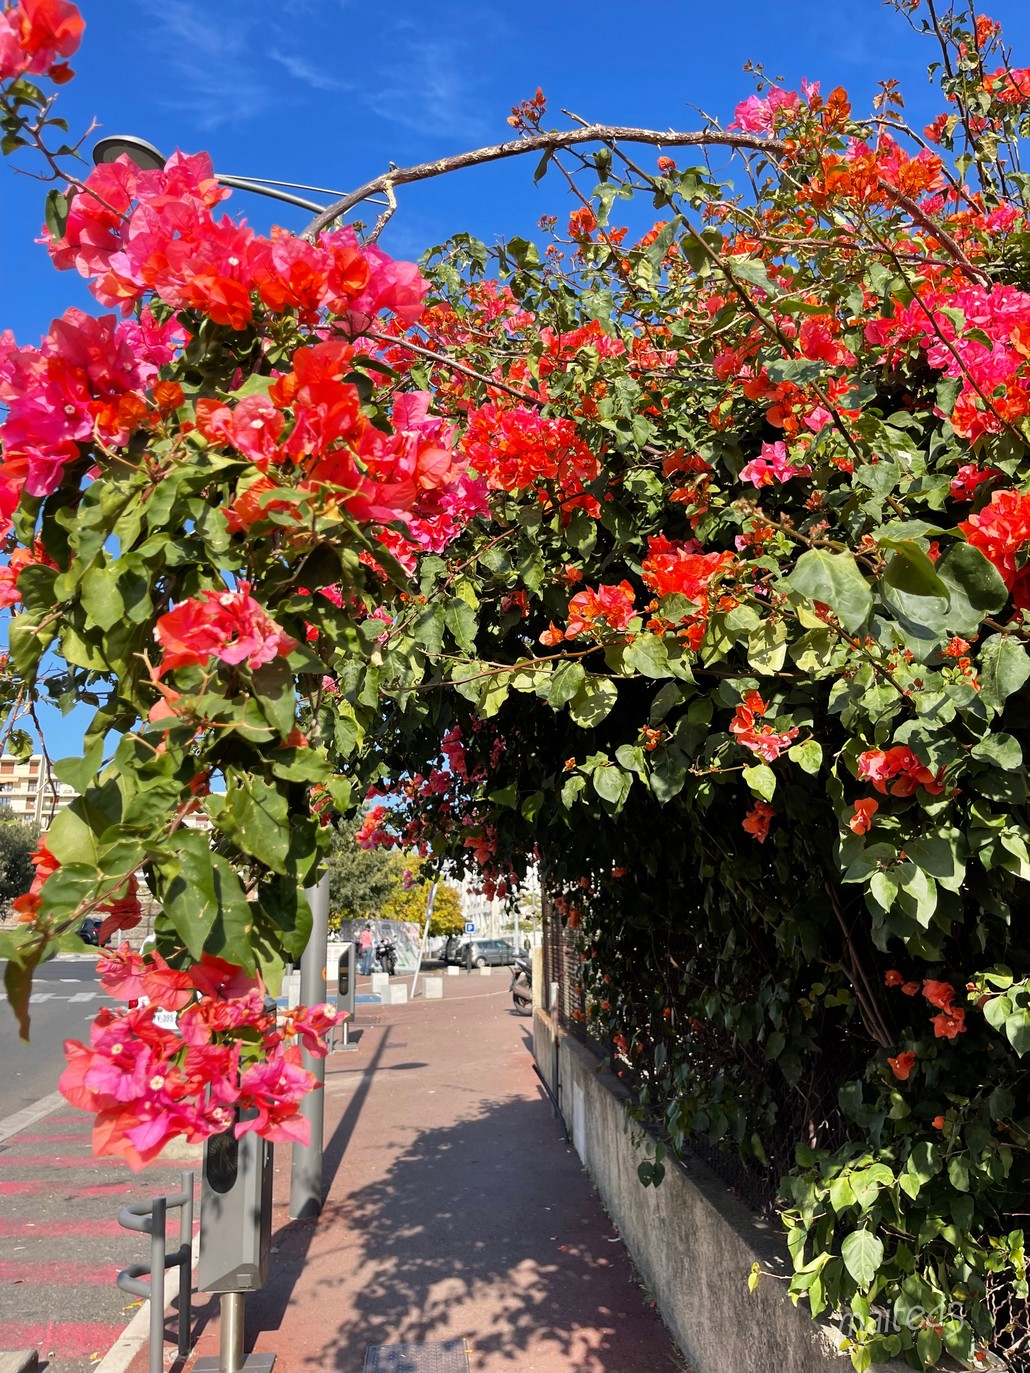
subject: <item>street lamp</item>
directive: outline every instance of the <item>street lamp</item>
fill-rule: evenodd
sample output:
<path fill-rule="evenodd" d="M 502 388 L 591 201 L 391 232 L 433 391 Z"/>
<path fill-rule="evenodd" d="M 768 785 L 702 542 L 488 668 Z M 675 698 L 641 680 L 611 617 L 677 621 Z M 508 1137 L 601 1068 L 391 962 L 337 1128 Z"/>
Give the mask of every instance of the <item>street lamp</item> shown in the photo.
<path fill-rule="evenodd" d="M 305 190 L 340 198 L 342 193 L 326 188 L 272 180 L 266 182 L 249 178 L 215 173 L 216 180 L 223 185 L 259 194 L 291 204 L 315 214 L 321 214 L 327 207 L 323 204 L 292 194 L 291 190 Z M 167 159 L 153 144 L 131 135 L 110 135 L 99 140 L 93 148 L 93 160 L 95 165 L 111 163 L 124 154 L 142 170 L 159 170 L 165 166 Z"/>

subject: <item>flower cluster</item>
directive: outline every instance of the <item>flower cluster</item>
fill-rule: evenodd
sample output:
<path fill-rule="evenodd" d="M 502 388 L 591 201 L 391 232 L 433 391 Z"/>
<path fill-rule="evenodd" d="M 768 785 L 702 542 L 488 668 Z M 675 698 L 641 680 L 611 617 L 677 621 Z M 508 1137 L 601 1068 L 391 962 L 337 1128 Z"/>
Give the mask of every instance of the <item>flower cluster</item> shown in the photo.
<path fill-rule="evenodd" d="M 250 593 L 250 584 L 242 580 L 234 590 L 205 590 L 159 618 L 155 626 L 155 636 L 165 652 L 159 675 L 179 668 L 204 664 L 213 657 L 229 665 L 243 664 L 253 670 L 279 656 L 286 656 L 298 645 L 267 614 Z"/>
<path fill-rule="evenodd" d="M 546 417 L 523 406 L 505 408 L 492 402 L 468 412 L 463 447 L 474 469 L 483 477 L 491 490 L 515 492 L 528 488 L 537 488 L 543 504 L 555 499 L 566 517 L 577 506 L 596 517 L 601 511 L 596 499 L 585 492 L 584 487 L 598 476 L 601 465 L 584 443 L 573 421 L 564 418 Z"/>
<path fill-rule="evenodd" d="M 196 309 L 215 322 L 237 331 L 250 324 L 259 308 L 275 314 L 293 309 L 304 322 L 313 323 L 324 310 L 347 321 L 356 334 L 385 310 L 410 323 L 420 316 L 426 284 L 413 264 L 394 262 L 373 245 L 359 246 L 352 230 L 340 229 L 323 235 L 314 245 L 279 229 L 266 238 L 226 217 L 216 220 L 211 211 L 231 193 L 216 180 L 207 154 L 189 156 L 176 152 L 162 169 L 140 170 L 127 155 L 95 168 L 72 201 L 63 237 L 50 241 L 51 258 L 60 269 L 74 268 L 91 280 L 91 289 L 101 303 L 127 313 L 150 293 L 174 309 Z"/>
<path fill-rule="evenodd" d="M 85 25 L 76 5 L 67 0 L 17 0 L 0 14 L 0 82 L 26 75 L 43 75 L 60 84 L 69 80 L 73 74 L 66 61 L 78 48 Z"/>
<path fill-rule="evenodd" d="M 858 759 L 858 775 L 860 779 L 870 780 L 877 791 L 899 797 L 913 796 L 921 786 L 929 795 L 940 795 L 943 791 L 943 768 L 936 773 L 924 765 L 906 745 L 896 745 L 886 750 L 874 749 L 863 752 Z"/>
<path fill-rule="evenodd" d="M 315 1077 L 301 1065 L 299 1041 L 315 1057 L 326 1055 L 325 1034 L 345 1017 L 327 1005 L 289 1010 L 281 1024 L 259 978 L 207 953 L 190 969 L 173 969 L 156 951 L 145 959 L 125 944 L 97 960 L 102 987 L 110 996 L 130 1002 L 127 1010 L 102 1009 L 91 1028 L 89 1045 L 71 1039 L 64 1043 L 67 1064 L 58 1088 L 71 1104 L 94 1113 L 93 1146 L 95 1154 L 119 1156 L 137 1170 L 156 1157 L 170 1140 L 180 1135 L 193 1144 L 233 1127 L 237 1138 L 252 1130 L 273 1141 L 309 1142 L 309 1123 L 299 1113 L 300 1100 L 317 1085 Z M 166 1028 L 156 1021 L 158 1011 L 177 1013 L 177 1029 Z"/>
<path fill-rule="evenodd" d="M 767 763 L 774 762 L 793 742 L 800 731 L 794 726 L 783 732 L 778 732 L 770 725 L 756 723 L 766 714 L 767 706 L 758 692 L 752 691 L 746 694 L 742 703 L 737 706 L 735 714 L 729 725 L 729 730 L 740 744 L 759 756 Z"/>
<path fill-rule="evenodd" d="M 1011 490 L 1000 490 L 993 493 L 988 504 L 959 525 L 969 543 L 978 548 L 997 570 L 1009 589 L 1017 609 L 1030 609 L 1030 572 L 1025 563 L 1030 540 L 1030 496 Z"/>

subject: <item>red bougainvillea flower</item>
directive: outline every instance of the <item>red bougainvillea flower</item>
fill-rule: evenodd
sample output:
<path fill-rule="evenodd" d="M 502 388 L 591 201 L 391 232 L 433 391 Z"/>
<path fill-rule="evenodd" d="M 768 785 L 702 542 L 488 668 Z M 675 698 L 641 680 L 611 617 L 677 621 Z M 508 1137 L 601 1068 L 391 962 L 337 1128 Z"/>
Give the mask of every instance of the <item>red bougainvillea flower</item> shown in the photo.
<path fill-rule="evenodd" d="M 1024 565 L 1027 546 L 1030 541 L 1030 496 L 1011 490 L 995 491 L 988 505 L 959 524 L 969 543 L 978 548 L 995 567 L 1011 592 L 1016 608 L 1030 609 L 1030 581 Z"/>
<path fill-rule="evenodd" d="M 910 1050 L 902 1051 L 897 1057 L 888 1057 L 887 1061 L 896 1079 L 903 1081 L 908 1079 L 917 1061 L 916 1054 Z"/>
<path fill-rule="evenodd" d="M 952 984 L 930 979 L 923 981 L 923 994 L 930 1004 L 946 1011 L 950 1011 L 955 994 L 955 989 Z"/>
<path fill-rule="evenodd" d="M 855 834 L 866 834 L 872 826 L 874 816 L 879 807 L 879 802 L 872 798 L 864 798 L 856 801 L 854 807 L 854 813 L 849 822 L 849 827 Z"/>
<path fill-rule="evenodd" d="M 935 1037 L 954 1039 L 961 1033 L 965 1032 L 967 1028 L 965 1024 L 965 1011 L 959 1008 L 953 1007 L 932 1018 Z"/>
<path fill-rule="evenodd" d="M 6 608 L 21 601 L 21 594 L 17 588 L 17 581 L 22 571 L 28 566 L 41 566 L 56 568 L 57 564 L 47 555 L 41 541 L 37 539 L 31 548 L 19 546 L 12 551 L 8 565 L 0 569 L 0 608 Z"/>
<path fill-rule="evenodd" d="M 760 799 L 747 814 L 742 822 L 742 828 L 756 839 L 759 843 L 763 843 L 768 835 L 772 819 L 775 815 L 774 807 Z"/>
<path fill-rule="evenodd" d="M 913 796 L 921 785 L 930 795 L 942 794 L 944 769 L 935 774 L 921 763 L 917 756 L 907 746 L 899 745 L 886 750 L 868 750 L 861 754 L 858 761 L 858 777 L 872 781 L 875 789 L 881 793 L 902 797 Z"/>
<path fill-rule="evenodd" d="M 250 584 L 242 580 L 233 591 L 205 590 L 159 618 L 155 627 L 156 636 L 165 653 L 158 675 L 181 667 L 207 663 L 212 657 L 231 665 L 245 664 L 252 670 L 280 656 L 287 656 L 297 645 L 297 641 L 285 633 L 250 595 Z"/>
<path fill-rule="evenodd" d="M 636 614 L 633 587 L 624 580 L 616 585 L 600 585 L 596 592 L 590 589 L 579 592 L 571 598 L 569 605 L 569 617 L 565 635 L 566 639 L 572 639 L 585 632 L 596 632 L 599 621 L 610 630 L 621 633 L 625 631 Z"/>
<path fill-rule="evenodd" d="M 885 985 L 888 987 L 898 987 L 902 985 L 904 980 L 899 971 L 895 969 L 889 969 L 885 975 Z"/>

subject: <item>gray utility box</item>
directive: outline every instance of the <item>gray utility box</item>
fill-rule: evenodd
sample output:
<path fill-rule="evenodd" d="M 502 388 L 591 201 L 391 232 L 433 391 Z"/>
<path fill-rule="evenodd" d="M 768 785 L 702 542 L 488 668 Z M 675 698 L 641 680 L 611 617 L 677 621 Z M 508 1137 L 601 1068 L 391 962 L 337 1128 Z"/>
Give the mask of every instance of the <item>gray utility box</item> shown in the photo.
<path fill-rule="evenodd" d="M 202 1175 L 200 1241 L 197 1280 L 198 1290 L 213 1293 L 236 1293 L 260 1289 L 267 1281 L 271 1233 L 273 1168 L 273 1146 L 250 1131 L 237 1141 L 231 1129 L 205 1141 Z"/>

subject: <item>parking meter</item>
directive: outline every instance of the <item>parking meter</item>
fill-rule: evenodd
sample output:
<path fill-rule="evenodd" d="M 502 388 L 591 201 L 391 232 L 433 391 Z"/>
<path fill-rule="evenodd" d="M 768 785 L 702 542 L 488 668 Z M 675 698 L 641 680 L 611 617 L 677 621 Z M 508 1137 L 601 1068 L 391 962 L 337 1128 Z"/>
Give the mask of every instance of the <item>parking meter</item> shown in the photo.
<path fill-rule="evenodd" d="M 273 1166 L 273 1145 L 250 1131 L 237 1141 L 232 1129 L 209 1138 L 205 1143 L 202 1175 L 200 1241 L 197 1275 L 198 1290 L 214 1293 L 244 1292 L 261 1288 L 267 1280 L 271 1233 Z"/>
<path fill-rule="evenodd" d="M 355 976 L 356 958 L 356 945 L 352 942 L 347 942 L 342 946 L 339 957 L 337 999 L 337 1010 L 348 1014 L 352 1019 L 355 1012 L 355 1000 L 356 980 Z"/>

